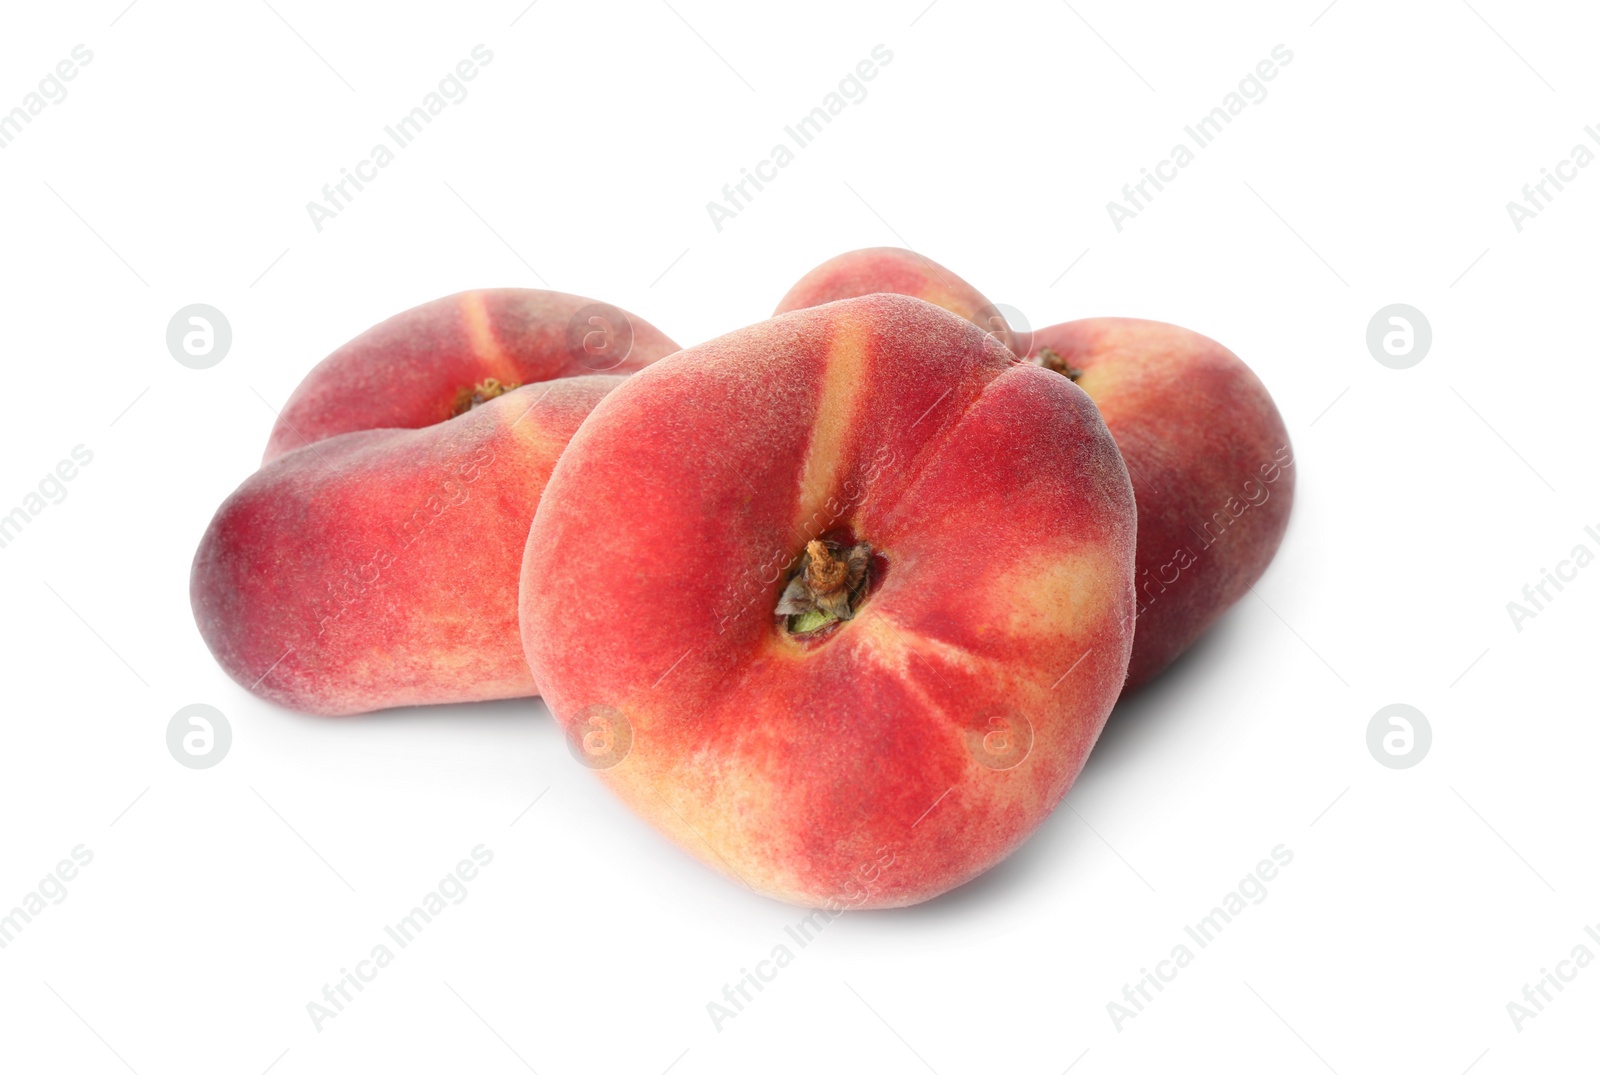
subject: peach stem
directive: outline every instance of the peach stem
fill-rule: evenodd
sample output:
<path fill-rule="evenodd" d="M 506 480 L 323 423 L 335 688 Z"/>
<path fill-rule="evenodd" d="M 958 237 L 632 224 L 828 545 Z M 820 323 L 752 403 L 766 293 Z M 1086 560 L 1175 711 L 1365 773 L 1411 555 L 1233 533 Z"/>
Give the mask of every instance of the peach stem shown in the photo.
<path fill-rule="evenodd" d="M 862 542 L 845 549 L 833 543 L 814 539 L 807 543 L 801 567 L 791 578 L 783 591 L 775 611 L 777 615 L 785 617 L 789 633 L 796 635 L 813 635 L 836 622 L 853 618 L 856 606 L 866 591 L 872 556 L 872 545 Z"/>
<path fill-rule="evenodd" d="M 462 388 L 457 391 L 452 411 L 452 417 L 461 415 L 501 395 L 519 388 L 521 383 L 502 382 L 494 378 L 487 378 L 470 389 Z"/>
<path fill-rule="evenodd" d="M 1048 347 L 1042 347 L 1038 354 L 1038 364 L 1044 368 L 1061 374 L 1076 382 L 1082 375 L 1083 371 L 1071 366 L 1067 359 Z"/>
<path fill-rule="evenodd" d="M 837 594 L 845 587 L 849 572 L 846 560 L 833 558 L 825 543 L 819 540 L 811 540 L 807 545 L 809 560 L 806 572 L 806 582 L 815 596 L 820 598 Z"/>

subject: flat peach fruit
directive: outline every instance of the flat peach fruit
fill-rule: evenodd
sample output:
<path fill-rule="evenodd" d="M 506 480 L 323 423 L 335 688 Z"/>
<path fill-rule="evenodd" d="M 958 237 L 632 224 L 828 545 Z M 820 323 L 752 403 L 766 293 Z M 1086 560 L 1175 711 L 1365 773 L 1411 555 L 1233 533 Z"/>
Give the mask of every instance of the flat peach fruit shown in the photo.
<path fill-rule="evenodd" d="M 516 586 L 527 529 L 545 481 L 568 438 L 596 403 L 627 374 L 678 348 L 651 325 L 605 303 L 548 291 L 502 289 L 451 295 L 394 316 L 341 347 L 312 370 L 283 409 L 269 440 L 264 466 L 220 507 L 198 549 L 191 574 L 191 603 L 202 635 L 223 668 L 246 689 L 292 708 L 323 714 L 345 714 L 401 705 L 514 697 L 537 693 L 516 630 Z"/>
<path fill-rule="evenodd" d="M 777 305 L 776 315 L 841 299 L 877 293 L 900 294 L 920 298 L 968 320 L 996 336 L 1001 343 L 1019 355 L 1027 353 L 1026 341 L 1018 338 L 997 307 L 969 283 L 927 257 L 902 248 L 883 247 L 855 250 L 835 257 L 814 268 L 798 281 Z"/>
<path fill-rule="evenodd" d="M 335 435 L 280 456 L 253 474 L 220 507 L 200 543 L 191 573 L 191 602 L 200 634 L 232 679 L 257 695 L 296 710 L 336 716 L 395 706 L 529 696 L 538 692 L 523 656 L 517 624 L 516 587 L 529 524 L 546 479 L 572 433 L 604 395 L 627 379 L 616 374 L 566 377 L 505 392 L 453 419 L 419 429 L 375 429 Z"/>
<path fill-rule="evenodd" d="M 1295 484 L 1293 451 L 1282 418 L 1264 385 L 1243 361 L 1218 342 L 1177 325 L 1127 318 L 1089 318 L 1035 331 L 1032 359 L 1070 377 L 1094 399 L 1128 466 L 1138 503 L 1137 622 L 1127 687 L 1132 690 L 1148 682 L 1185 650 L 1259 579 L 1274 557 L 1288 526 Z"/>
<path fill-rule="evenodd" d="M 1174 325 L 1133 319 L 1097 318 L 1071 322 L 1016 336 L 1018 352 L 1077 381 L 1099 408 L 1128 465 L 1138 502 L 1138 616 L 1127 687 L 1131 691 L 1151 680 L 1189 646 L 1262 575 L 1277 550 L 1287 526 L 1294 490 L 1293 454 L 1282 419 L 1264 385 L 1236 355 L 1211 339 Z M 923 296 L 965 318 L 996 307 L 963 281 L 940 268 L 937 289 L 918 277 L 914 267 L 925 260 L 908 251 L 866 250 L 842 255 L 809 272 L 779 305 L 780 311 L 876 292 Z"/>
<path fill-rule="evenodd" d="M 521 576 L 521 625 L 529 663 L 573 750 L 634 810 L 701 860 L 757 892 L 810 907 L 892 907 L 924 901 L 975 877 L 1015 850 L 1058 804 L 1078 774 L 1122 685 L 1132 638 L 1135 508 L 1124 464 L 1090 399 L 1067 379 L 1022 361 L 981 329 L 921 300 L 880 294 L 786 314 L 683 351 L 633 376 L 597 406 L 555 466 L 529 535 Z"/>
<path fill-rule="evenodd" d="M 486 383 L 510 386 L 597 373 L 629 374 L 679 348 L 651 324 L 608 304 L 558 292 L 524 289 L 490 289 L 465 292 L 434 300 L 391 317 L 335 350 L 306 376 L 283 408 L 269 438 L 263 462 L 326 437 L 362 429 L 394 428 L 413 429 L 440 423 L 469 406 L 474 387 Z"/>

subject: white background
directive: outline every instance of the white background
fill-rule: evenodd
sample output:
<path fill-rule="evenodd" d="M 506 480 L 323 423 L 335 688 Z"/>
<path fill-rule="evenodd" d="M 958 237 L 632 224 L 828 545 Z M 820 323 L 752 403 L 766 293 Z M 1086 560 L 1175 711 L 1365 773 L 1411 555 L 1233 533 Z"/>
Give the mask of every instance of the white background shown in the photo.
<path fill-rule="evenodd" d="M 1600 124 L 1593 12 L 1582 5 L 1478 0 L 1113 4 L 1107 0 L 753 5 L 708 0 L 331 5 L 294 0 L 9 5 L 0 32 L 0 108 L 10 108 L 80 42 L 95 59 L 0 156 L 7 407 L 0 512 L 11 510 L 78 443 L 95 458 L 0 556 L 7 700 L 0 768 L 0 910 L 11 907 L 79 843 L 95 859 L 0 955 L 0 1068 L 76 1072 L 813 1072 L 1507 1072 L 1592 1070 L 1600 965 L 1589 967 L 1519 1030 L 1506 1005 L 1600 926 L 1594 660 L 1600 567 L 1590 567 L 1517 632 L 1505 608 L 1600 523 L 1594 478 L 1596 166 L 1518 233 L 1504 206 Z M 737 1018 L 714 1027 L 706 1005 L 779 943 L 802 912 L 750 894 L 691 861 L 626 813 L 570 755 L 543 706 L 525 701 L 318 720 L 269 707 L 231 683 L 206 652 L 188 610 L 188 564 L 213 509 L 257 465 L 274 413 L 316 360 L 369 325 L 414 304 L 470 286 L 549 286 L 626 306 L 688 345 L 762 318 L 803 271 L 848 248 L 904 244 L 933 257 L 1038 325 L 1104 313 L 1173 320 L 1224 341 L 1254 367 L 1278 400 L 1297 450 L 1299 491 L 1287 541 L 1267 575 L 1182 664 L 1118 710 L 1068 801 L 1013 858 L 966 888 L 915 909 L 846 915 L 808 947 Z M 495 58 L 453 106 L 319 234 L 304 207 L 480 42 Z M 1119 234 L 1104 208 L 1280 42 L 1295 56 L 1255 104 Z M 433 926 L 320 1031 L 305 1008 L 478 843 L 495 859 Z M 895 57 L 854 104 L 719 234 L 704 209 L 881 42 Z M 1279 843 L 1294 862 L 1137 1017 L 1116 1027 L 1106 1008 Z M 181 768 L 163 741 L 171 714 L 198 701 L 227 714 L 235 742 L 215 769 Z M 172 313 L 200 301 L 226 313 L 235 343 L 215 369 L 180 367 L 163 340 Z M 1424 311 L 1435 342 L 1414 369 L 1385 369 L 1366 350 L 1367 320 L 1396 301 Z M 1394 701 L 1422 709 L 1435 737 L 1420 765 L 1392 771 L 1367 752 L 1367 721 Z"/>

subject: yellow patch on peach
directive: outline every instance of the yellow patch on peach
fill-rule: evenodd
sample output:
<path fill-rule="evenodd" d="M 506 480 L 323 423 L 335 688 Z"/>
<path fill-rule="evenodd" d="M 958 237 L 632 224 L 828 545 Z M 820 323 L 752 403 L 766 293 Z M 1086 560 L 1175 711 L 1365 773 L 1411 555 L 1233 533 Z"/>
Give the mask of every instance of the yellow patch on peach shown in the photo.
<path fill-rule="evenodd" d="M 853 620 L 833 628 L 835 634 L 820 645 L 806 643 L 778 629 L 763 639 L 761 656 L 799 664 L 819 658 L 833 647 L 844 646 L 913 688 L 917 682 L 910 672 L 937 673 L 941 667 L 954 667 L 973 674 L 985 673 L 1002 674 L 1004 670 L 1001 664 L 954 644 L 922 635 L 907 629 L 881 608 L 868 603 Z"/>
<path fill-rule="evenodd" d="M 1086 370 L 1076 379 L 1076 384 L 1094 399 L 1099 400 L 1114 396 L 1118 389 L 1121 380 L 1114 371 L 1103 367 Z"/>
<path fill-rule="evenodd" d="M 961 647 L 912 632 L 895 621 L 890 614 L 875 610 L 868 606 L 847 627 L 855 636 L 852 640 L 862 653 L 880 667 L 899 676 L 908 683 L 914 682 L 907 673 L 932 670 L 936 674 L 941 665 L 957 667 L 972 673 L 982 672 L 988 661 Z"/>
<path fill-rule="evenodd" d="M 859 337 L 847 322 L 837 329 L 831 339 L 811 436 L 802 470 L 797 531 L 804 533 L 815 533 L 814 519 L 826 527 L 837 523 L 826 505 L 840 487 L 840 470 L 844 460 L 843 448 L 855 427 L 855 415 L 863 387 L 867 383 L 866 352 Z"/>
<path fill-rule="evenodd" d="M 509 360 L 495 335 L 491 324 L 484 293 L 480 291 L 466 292 L 461 297 L 461 311 L 472 351 L 484 364 L 495 371 L 492 375 L 506 383 L 517 383 L 521 378 L 513 363 Z"/>
<path fill-rule="evenodd" d="M 1019 636 L 1053 636 L 1091 631 L 1100 623 L 1114 618 L 1125 584 L 1126 566 L 1109 547 L 1100 546 L 1037 554 L 1018 563 L 985 587 L 984 604 L 998 611 L 1009 633 Z"/>
<path fill-rule="evenodd" d="M 755 767 L 739 763 L 738 756 L 704 749 L 661 768 L 658 759 L 665 756 L 638 749 L 648 734 L 648 716 L 636 712 L 632 718 L 635 736 L 634 753 L 615 768 L 601 771 L 601 776 L 626 805 L 705 864 L 750 887 L 786 899 L 799 900 L 798 889 L 769 866 L 786 852 L 743 824 L 746 819 L 771 816 L 777 806 L 775 785 Z M 717 789 L 714 799 L 705 793 L 706 789 Z"/>
<path fill-rule="evenodd" d="M 532 454 L 526 457 L 529 463 L 540 467 L 547 473 L 553 468 L 570 438 L 554 434 L 536 419 L 539 396 L 535 396 L 526 403 L 522 404 L 507 420 L 509 432 L 516 437 L 518 442 L 530 449 Z"/>

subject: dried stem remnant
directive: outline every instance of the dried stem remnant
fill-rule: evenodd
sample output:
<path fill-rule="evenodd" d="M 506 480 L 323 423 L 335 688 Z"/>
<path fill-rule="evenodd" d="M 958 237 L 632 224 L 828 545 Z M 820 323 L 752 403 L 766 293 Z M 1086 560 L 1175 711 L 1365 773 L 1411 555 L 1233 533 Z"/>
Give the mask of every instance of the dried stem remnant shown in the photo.
<path fill-rule="evenodd" d="M 1062 374 L 1075 382 L 1082 376 L 1083 371 L 1071 366 L 1067 359 L 1048 347 L 1042 347 L 1039 352 L 1037 357 L 1039 365 L 1046 369 Z"/>
<path fill-rule="evenodd" d="M 494 378 L 487 378 L 470 389 L 462 388 L 458 390 L 452 410 L 452 417 L 461 415 L 501 395 L 521 387 L 520 383 L 502 382 Z"/>
<path fill-rule="evenodd" d="M 808 543 L 798 568 L 786 587 L 775 610 L 777 615 L 789 617 L 788 628 L 792 634 L 811 634 L 837 621 L 850 620 L 866 591 L 872 552 L 871 544 L 863 542 L 846 548 L 834 542 L 813 539 Z"/>

